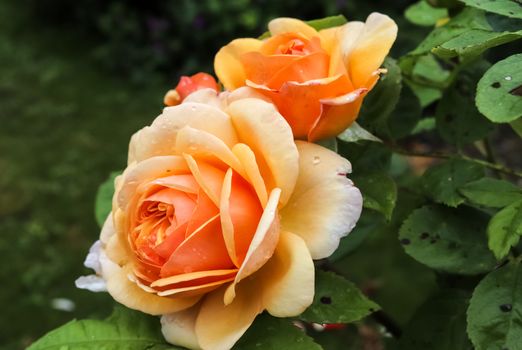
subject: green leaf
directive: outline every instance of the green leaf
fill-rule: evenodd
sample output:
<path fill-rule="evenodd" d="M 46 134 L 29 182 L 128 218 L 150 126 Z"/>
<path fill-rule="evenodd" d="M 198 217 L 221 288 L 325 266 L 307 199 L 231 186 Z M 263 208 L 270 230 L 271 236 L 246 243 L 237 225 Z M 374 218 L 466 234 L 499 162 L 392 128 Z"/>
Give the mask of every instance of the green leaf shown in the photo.
<path fill-rule="evenodd" d="M 387 220 L 390 220 L 394 209 L 397 197 L 397 187 L 392 178 L 385 173 L 378 172 L 380 173 L 374 173 L 359 175 L 355 175 L 351 177 L 355 184 L 360 190 L 363 196 L 363 207 L 375 210 L 383 214 Z"/>
<path fill-rule="evenodd" d="M 412 132 L 412 134 L 416 134 L 433 130 L 436 126 L 436 119 L 432 117 L 428 117 L 420 120 L 415 127 Z"/>
<path fill-rule="evenodd" d="M 316 283 L 314 299 L 313 303 L 299 318 L 309 322 L 324 323 L 348 323 L 360 320 L 380 308 L 377 304 L 370 300 L 351 282 L 342 277 L 331 272 L 316 271 Z"/>
<path fill-rule="evenodd" d="M 403 224 L 400 230 L 399 238 L 406 252 L 416 260 L 434 269 L 445 272 L 470 275 L 483 273 L 490 270 L 496 262 L 487 246 L 485 230 L 489 217 L 480 211 L 467 207 L 461 207 L 454 209 L 438 205 L 427 205 L 414 211 Z"/>
<path fill-rule="evenodd" d="M 478 29 L 474 29 L 464 32 L 436 47 L 431 51 L 439 57 L 449 58 L 457 56 L 468 57 L 474 57 L 479 55 L 488 49 L 497 46 L 522 38 L 522 31 L 512 32 L 495 32 Z"/>
<path fill-rule="evenodd" d="M 441 65 L 436 57 L 430 54 L 419 57 L 412 71 L 413 79 L 418 82 L 434 82 L 441 86 L 446 86 L 449 78 L 450 78 L 450 72 Z"/>
<path fill-rule="evenodd" d="M 404 350 L 472 350 L 472 346 L 466 334 L 466 312 L 469 301 L 469 293 L 459 290 L 444 290 L 433 297 L 420 307 L 406 327 L 399 341 L 399 349 Z"/>
<path fill-rule="evenodd" d="M 465 198 L 458 192 L 459 188 L 470 182 L 474 181 L 484 176 L 484 171 L 483 167 L 475 163 L 458 159 L 452 159 L 432 167 L 425 172 L 422 177 L 422 182 L 425 192 L 429 194 L 436 202 L 445 204 L 449 206 L 455 207 L 464 202 Z"/>
<path fill-rule="evenodd" d="M 304 22 L 306 23 L 315 29 L 319 31 L 320 30 L 329 28 L 343 25 L 343 24 L 347 23 L 347 19 L 342 15 L 334 15 L 336 16 L 331 16 L 319 19 L 311 20 Z M 267 31 L 257 38 L 259 39 L 265 39 L 270 37 L 271 35 L 269 31 Z"/>
<path fill-rule="evenodd" d="M 516 54 L 498 62 L 489 69 L 478 83 L 477 90 L 476 103 L 479 111 L 492 121 L 498 123 L 503 123 L 515 121 L 522 116 L 522 54 Z"/>
<path fill-rule="evenodd" d="M 514 131 L 521 137 L 522 137 L 522 118 L 519 118 L 514 121 L 510 123 L 511 126 Z"/>
<path fill-rule="evenodd" d="M 522 234 L 522 199 L 506 207 L 493 216 L 488 225 L 487 231 L 488 237 L 488 246 L 499 260 L 505 257 L 509 252 L 510 248 L 518 243 Z"/>
<path fill-rule="evenodd" d="M 518 350 L 522 349 L 522 270 L 520 262 L 516 261 L 489 273 L 478 285 L 473 293 L 467 314 L 468 334 L 476 350 Z"/>
<path fill-rule="evenodd" d="M 106 180 L 100 185 L 96 194 L 95 203 L 95 217 L 98 224 L 101 227 L 104 223 L 107 217 L 112 209 L 112 199 L 114 192 L 114 181 L 117 176 L 120 175 L 120 172 L 111 172 L 107 180 Z"/>
<path fill-rule="evenodd" d="M 395 108 L 388 119 L 388 136 L 395 140 L 410 135 L 415 127 L 421 116 L 422 110 L 419 98 L 416 95 L 409 86 L 406 85 L 402 87 L 400 98 Z"/>
<path fill-rule="evenodd" d="M 369 132 L 362 127 L 356 122 L 353 122 L 352 125 L 336 137 L 346 142 L 372 141 L 375 142 L 381 142 L 383 141 Z"/>
<path fill-rule="evenodd" d="M 448 16 L 448 13 L 446 9 L 435 8 L 431 6 L 425 1 L 421 0 L 416 3 L 409 6 L 406 10 L 404 14 L 406 18 L 411 22 L 420 26 L 431 26 L 436 25 L 437 21 Z"/>
<path fill-rule="evenodd" d="M 387 69 L 387 73 L 381 77 L 377 84 L 369 93 L 365 98 L 360 112 L 358 122 L 365 128 L 378 135 L 388 135 L 388 118 L 397 104 L 401 93 L 402 85 L 401 71 L 395 60 L 391 58 L 387 58 L 383 65 Z"/>
<path fill-rule="evenodd" d="M 338 150 L 337 141 L 335 137 L 331 137 L 331 138 L 324 139 L 317 142 L 317 144 L 318 144 L 333 151 L 337 153 Z"/>
<path fill-rule="evenodd" d="M 477 8 L 483 10 L 514 18 L 518 18 L 522 19 L 522 6 L 519 0 L 459 0 L 461 1 L 469 6 Z"/>
<path fill-rule="evenodd" d="M 117 307 L 112 315 L 106 321 L 94 320 L 88 320 L 72 321 L 50 332 L 31 345 L 27 350 L 82 349 L 129 350 L 140 350 L 144 349 L 157 350 L 170 350 L 181 349 L 166 343 L 160 331 L 160 323 L 158 318 L 134 311 L 121 307 Z"/>
<path fill-rule="evenodd" d="M 300 329 L 292 325 L 288 319 L 276 318 L 264 313 L 256 318 L 254 322 L 247 331 L 240 339 L 234 347 L 237 350 L 279 350 L 283 349 L 294 350 L 321 350 L 321 346 L 316 343 Z"/>
<path fill-rule="evenodd" d="M 522 199 L 522 188 L 516 186 L 509 182 L 488 177 L 483 178 L 469 183 L 459 188 L 459 192 L 465 196 L 470 202 L 487 207 L 500 208 L 510 204 L 517 200 Z"/>
<path fill-rule="evenodd" d="M 494 125 L 479 112 L 475 104 L 475 96 L 476 86 L 483 73 L 489 68 L 490 64 L 485 61 L 478 61 L 468 67 L 460 73 L 450 88 L 446 90 L 436 109 L 436 116 L 437 128 L 441 136 L 448 142 L 461 147 L 472 142 L 483 138 L 494 129 Z"/>
<path fill-rule="evenodd" d="M 363 211 L 354 229 L 345 237 L 341 239 L 339 247 L 336 250 L 328 259 L 330 262 L 334 262 L 342 258 L 352 252 L 360 246 L 371 232 L 377 229 L 384 224 L 383 216 L 376 212 L 371 210 L 363 210 Z"/>
<path fill-rule="evenodd" d="M 306 21 L 306 23 L 318 31 L 324 29 L 340 26 L 348 22 L 344 15 L 334 15 L 336 16 L 331 16 L 319 19 L 312 20 L 308 21 Z"/>

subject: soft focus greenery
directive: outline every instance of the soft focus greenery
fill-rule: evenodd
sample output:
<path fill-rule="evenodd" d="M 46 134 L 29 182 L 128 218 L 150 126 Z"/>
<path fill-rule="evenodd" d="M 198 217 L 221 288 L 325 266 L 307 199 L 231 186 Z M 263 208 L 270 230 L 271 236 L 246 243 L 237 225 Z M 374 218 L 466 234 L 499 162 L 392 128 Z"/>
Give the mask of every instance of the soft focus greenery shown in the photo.
<path fill-rule="evenodd" d="M 347 277 L 353 284 L 330 273 L 319 273 L 315 304 L 302 317 L 308 321 L 339 322 L 366 319 L 343 328 L 320 332 L 307 325 L 308 333 L 326 349 L 407 349 L 457 350 L 471 349 L 470 338 L 476 349 L 521 349 L 519 285 L 522 214 L 520 179 L 522 125 L 521 68 L 522 6 L 516 1 L 465 0 L 467 7 L 455 0 L 397 1 L 328 0 L 322 1 L 230 0 L 125 2 L 97 0 L 0 1 L 0 275 L 5 284 L 0 290 L 0 349 L 22 349 L 50 330 L 75 318 L 95 320 L 71 322 L 38 345 L 57 348 L 71 337 L 99 339 L 112 334 L 126 335 L 133 348 L 166 348 L 156 328 L 160 323 L 125 309 L 118 309 L 105 321 L 100 321 L 111 314 L 115 302 L 106 294 L 77 290 L 74 286 L 75 277 L 90 272 L 81 265 L 90 245 L 97 238 L 107 196 L 101 193 L 96 214 L 94 208 L 97 188 L 113 171 L 124 168 L 129 137 L 161 112 L 163 94 L 176 83 L 180 75 L 205 70 L 211 72 L 214 52 L 235 37 L 262 35 L 270 18 L 284 16 L 312 19 L 341 14 L 350 20 L 363 20 L 373 10 L 391 15 L 399 25 L 399 37 L 385 66 L 389 72 L 366 99 L 358 126 L 340 135 L 336 144 L 339 153 L 349 158 L 355 171 L 351 177 L 363 192 L 365 209 L 358 225 L 329 260 L 318 262 L 318 267 Z M 267 348 L 288 348 L 292 344 L 303 344 L 299 349 L 318 349 L 317 345 L 285 321 L 262 316 L 237 346 L 246 349 L 258 343 Z M 328 297 L 350 298 L 357 302 L 327 305 L 319 299 L 329 290 Z M 287 332 L 286 338 L 273 329 Z"/>

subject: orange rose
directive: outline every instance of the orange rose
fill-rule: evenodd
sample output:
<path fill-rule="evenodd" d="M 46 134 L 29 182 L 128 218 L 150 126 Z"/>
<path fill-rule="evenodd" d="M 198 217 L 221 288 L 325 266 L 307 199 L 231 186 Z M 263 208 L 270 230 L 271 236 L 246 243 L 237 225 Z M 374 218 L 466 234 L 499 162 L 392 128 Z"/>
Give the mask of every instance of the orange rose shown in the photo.
<path fill-rule="evenodd" d="M 215 57 L 215 72 L 226 89 L 231 90 L 247 85 L 261 92 L 275 103 L 279 111 L 291 125 L 295 138 L 313 141 L 338 135 L 356 119 L 364 96 L 375 84 L 379 77 L 379 68 L 396 38 L 397 27 L 394 21 L 387 16 L 377 13 L 372 13 L 365 22 L 350 22 L 344 25 L 318 31 L 300 20 L 289 18 L 279 18 L 269 22 L 269 30 L 272 36 L 265 40 L 251 39 L 237 39 L 222 48 Z"/>
<path fill-rule="evenodd" d="M 163 315 L 161 320 L 163 333 L 168 342 L 194 349 L 199 348 L 217 350 L 231 348 L 263 309 L 278 317 L 296 316 L 303 312 L 314 299 L 314 266 L 312 259 L 326 258 L 337 248 L 340 239 L 352 229 L 360 214 L 362 203 L 361 193 L 345 175 L 350 172 L 350 163 L 335 153 L 317 145 L 300 141 L 295 143 L 289 126 L 272 104 L 256 97 L 258 93 L 248 88 L 218 95 L 211 89 L 200 90 L 188 96 L 180 105 L 167 108 L 151 125 L 137 132 L 130 141 L 128 167 L 116 180 L 112 214 L 107 219 L 97 244 L 91 252 L 88 265 L 98 269 L 99 276 L 87 281 L 78 280 L 79 286 L 101 290 L 99 283 L 104 282 L 109 293 L 119 302 L 130 308 L 154 315 Z"/>

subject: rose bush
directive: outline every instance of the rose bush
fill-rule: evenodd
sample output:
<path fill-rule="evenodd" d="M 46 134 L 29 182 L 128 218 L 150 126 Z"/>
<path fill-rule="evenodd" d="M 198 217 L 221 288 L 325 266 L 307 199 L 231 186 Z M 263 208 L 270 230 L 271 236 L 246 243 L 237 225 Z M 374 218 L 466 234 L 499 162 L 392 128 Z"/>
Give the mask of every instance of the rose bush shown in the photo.
<path fill-rule="evenodd" d="M 364 23 L 355 21 L 340 26 L 317 31 L 302 21 L 290 18 L 278 18 L 269 23 L 270 38 L 263 40 L 249 38 L 237 39 L 225 46 L 217 53 L 214 63 L 216 74 L 226 89 L 231 90 L 248 85 L 271 99 L 291 126 L 296 138 L 314 141 L 335 136 L 344 130 L 356 119 L 364 96 L 377 82 L 382 64 L 397 35 L 397 25 L 388 16 L 373 12 Z"/>
<path fill-rule="evenodd" d="M 247 86 L 233 92 L 217 94 L 213 89 L 198 90 L 187 97 L 180 105 L 166 108 L 154 122 L 136 133 L 130 141 L 127 169 L 115 180 L 113 208 L 101 232 L 100 241 L 91 252 L 88 265 L 94 267 L 114 299 L 130 308 L 154 315 L 162 315 L 162 331 L 168 342 L 192 348 L 230 349 L 258 315 L 264 310 L 277 317 L 298 316 L 312 303 L 314 292 L 314 265 L 312 259 L 326 258 L 337 248 L 340 239 L 353 228 L 361 212 L 362 200 L 360 192 L 346 176 L 351 170 L 350 162 L 324 147 L 302 141 L 294 142 L 290 127 L 274 106 Z M 99 281 L 78 281 L 81 287 L 99 289 Z"/>

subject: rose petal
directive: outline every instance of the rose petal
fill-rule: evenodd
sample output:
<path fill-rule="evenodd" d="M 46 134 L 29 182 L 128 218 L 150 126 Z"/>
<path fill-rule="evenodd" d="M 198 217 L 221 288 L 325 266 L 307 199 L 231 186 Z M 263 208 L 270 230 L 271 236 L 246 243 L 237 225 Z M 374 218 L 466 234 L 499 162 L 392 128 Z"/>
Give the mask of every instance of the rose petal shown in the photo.
<path fill-rule="evenodd" d="M 75 286 L 80 289 L 84 289 L 93 292 L 106 292 L 107 290 L 106 282 L 101 276 L 95 275 L 89 275 L 85 276 L 81 276 L 75 280 Z"/>
<path fill-rule="evenodd" d="M 243 166 L 244 167 L 248 182 L 253 186 L 260 201 L 263 208 L 265 207 L 268 200 L 268 195 L 266 186 L 264 180 L 262 176 L 254 153 L 247 145 L 241 143 L 235 145 L 232 150 Z"/>
<path fill-rule="evenodd" d="M 120 189 L 115 193 L 116 203 L 123 210 L 136 194 L 138 186 L 140 185 L 158 178 L 179 174 L 190 174 L 190 171 L 183 157 L 179 156 L 159 156 L 151 158 L 145 160 L 127 168 L 124 172 L 121 178 Z"/>
<path fill-rule="evenodd" d="M 281 204 L 286 203 L 294 188 L 298 169 L 298 156 L 290 126 L 276 110 L 273 105 L 256 99 L 243 99 L 232 103 L 227 110 L 230 115 L 240 141 L 250 147 L 254 153 L 262 175 L 269 192 L 275 188 L 281 188 Z"/>
<path fill-rule="evenodd" d="M 256 317 L 262 310 L 261 298 L 259 296 L 259 287 L 254 284 L 242 283 L 238 288 L 237 296 L 231 304 L 225 306 L 223 302 L 223 297 L 224 289 L 222 288 L 211 293 L 202 302 L 200 311 L 196 320 L 195 329 L 196 336 L 201 347 L 206 350 L 229 350 L 250 326 Z"/>
<path fill-rule="evenodd" d="M 129 156 L 129 163 L 136 161 L 141 161 L 154 156 L 171 155 L 176 154 L 176 141 L 179 130 L 186 126 L 189 126 L 209 133 L 214 135 L 230 147 L 237 143 L 237 139 L 234 130 L 231 125 L 229 117 L 218 108 L 206 104 L 185 102 L 180 105 L 171 107 L 166 107 L 161 115 L 156 118 L 151 126 L 143 128 L 134 135 L 131 140 Z"/>
<path fill-rule="evenodd" d="M 311 143 L 296 141 L 300 156 L 299 161 L 300 167 L 299 176 L 295 190 L 288 204 L 281 210 L 281 224 L 283 229 L 295 233 L 304 239 L 314 259 L 326 258 L 333 253 L 338 246 L 340 238 L 346 235 L 352 230 L 360 215 L 362 208 L 362 197 L 360 192 L 346 176 L 351 170 L 350 163 L 339 155 L 323 147 Z"/>
<path fill-rule="evenodd" d="M 244 175 L 244 170 L 241 164 L 237 158 L 232 152 L 230 148 L 221 140 L 217 137 L 207 132 L 189 127 L 184 127 L 178 132 L 176 146 L 177 150 L 180 154 L 184 153 L 189 154 L 199 160 L 208 162 L 218 167 L 223 165 L 223 163 L 232 168 L 237 172 Z"/>
<path fill-rule="evenodd" d="M 213 202 L 218 208 L 219 206 L 221 188 L 225 174 L 223 171 L 204 162 L 196 161 L 191 155 L 185 154 L 183 155 L 186 160 L 191 172 L 201 188 L 203 189 L 206 194 Z"/>
<path fill-rule="evenodd" d="M 318 32 L 312 27 L 300 20 L 292 18 L 287 18 L 281 17 L 270 21 L 268 25 L 269 30 L 272 36 L 285 33 L 298 33 L 302 34 L 308 38 L 311 38 L 318 35 Z"/>
<path fill-rule="evenodd" d="M 262 44 L 261 40 L 247 38 L 249 39 L 238 39 L 234 40 L 227 45 L 221 48 L 215 57 L 214 64 L 214 69 L 220 81 L 224 86 L 226 90 L 233 90 L 244 85 L 245 79 L 245 73 L 240 60 L 241 55 L 247 52 L 258 51 Z"/>
<path fill-rule="evenodd" d="M 343 56 L 349 72 L 352 81 L 355 87 L 362 87 L 367 85 L 367 81 L 383 62 L 397 36 L 397 26 L 393 20 L 387 16 L 379 13 L 371 13 L 362 27 L 360 22 L 352 22 L 348 23 L 341 28 L 343 41 L 342 46 Z"/>
<path fill-rule="evenodd" d="M 199 304 L 188 309 L 178 312 L 168 314 L 161 317 L 162 332 L 166 341 L 172 344 L 182 346 L 194 350 L 200 349 L 195 332 L 195 322 L 200 309 Z"/>
<path fill-rule="evenodd" d="M 224 297 L 224 301 L 226 305 L 230 304 L 234 299 L 236 295 L 235 287 L 243 279 L 249 276 L 261 268 L 272 255 L 277 245 L 279 237 L 279 222 L 277 212 L 277 206 L 281 192 L 280 189 L 274 189 L 271 193 L 266 207 L 262 215 L 253 238 L 246 254 L 246 256 L 238 272 L 234 281 L 226 290 Z"/>
<path fill-rule="evenodd" d="M 132 309 L 138 310 L 145 313 L 153 315 L 159 315 L 179 311 L 187 308 L 195 304 L 199 299 L 199 297 L 179 298 L 173 299 L 160 297 L 156 295 L 148 293 L 142 289 L 134 282 L 128 279 L 129 272 L 127 268 L 123 268 L 112 261 L 103 253 L 100 260 L 102 267 L 102 276 L 107 282 L 107 289 L 111 296 L 118 302 Z"/>
<path fill-rule="evenodd" d="M 228 255 L 221 231 L 219 216 L 217 215 L 202 226 L 188 237 L 173 253 L 161 269 L 161 277 L 168 277 L 178 274 L 208 270 L 223 269 L 231 269 L 235 267 Z"/>
<path fill-rule="evenodd" d="M 314 295 L 314 265 L 308 249 L 302 238 L 290 232 L 281 232 L 278 245 L 272 257 L 260 271 L 259 282 L 263 289 L 263 304 L 269 313 L 277 317 L 289 317 L 299 315 L 312 303 Z"/>

